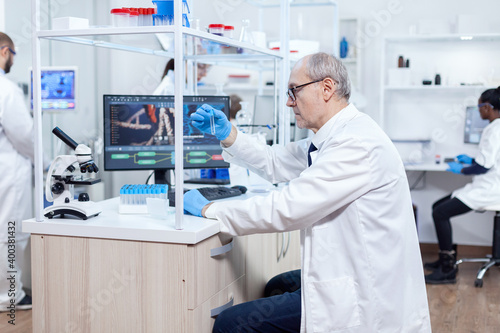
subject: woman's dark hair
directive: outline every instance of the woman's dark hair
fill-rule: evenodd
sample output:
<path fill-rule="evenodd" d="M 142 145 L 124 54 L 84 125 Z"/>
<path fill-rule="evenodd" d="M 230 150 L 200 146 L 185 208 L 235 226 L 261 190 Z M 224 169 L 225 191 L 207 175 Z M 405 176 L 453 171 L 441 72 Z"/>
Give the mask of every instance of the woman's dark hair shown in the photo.
<path fill-rule="evenodd" d="M 241 106 L 240 102 L 242 102 L 242 98 L 235 94 L 231 94 L 230 97 L 230 119 L 235 119 L 236 117 L 237 112 L 241 110 L 242 107 Z"/>
<path fill-rule="evenodd" d="M 480 97 L 480 101 L 483 103 L 488 103 L 492 105 L 495 110 L 500 111 L 500 85 L 498 88 L 494 89 L 489 89 L 483 92 Z"/>
<path fill-rule="evenodd" d="M 167 75 L 169 70 L 175 71 L 174 70 L 174 59 L 170 59 L 167 64 L 164 70 L 162 77 L 162 79 Z"/>

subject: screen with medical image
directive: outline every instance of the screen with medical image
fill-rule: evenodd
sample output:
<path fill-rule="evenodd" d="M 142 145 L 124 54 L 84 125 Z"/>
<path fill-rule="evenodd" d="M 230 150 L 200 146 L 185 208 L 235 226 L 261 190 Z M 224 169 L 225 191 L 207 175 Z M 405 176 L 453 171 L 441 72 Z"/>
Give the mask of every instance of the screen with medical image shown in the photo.
<path fill-rule="evenodd" d="M 43 68 L 41 71 L 41 104 L 42 110 L 64 111 L 67 110 L 75 110 L 76 104 L 76 96 L 75 92 L 76 80 L 76 68 L 63 68 L 56 67 L 52 68 Z M 33 73 L 31 70 L 31 107 L 33 110 Z"/>
<path fill-rule="evenodd" d="M 146 170 L 169 169 L 175 168 L 175 112 L 173 96 L 114 95 L 104 95 L 104 137 L 105 141 L 104 154 L 104 166 L 106 170 Z M 220 142 L 214 135 L 203 133 L 191 124 L 190 117 L 201 105 L 208 104 L 228 115 L 229 111 L 229 96 L 183 96 L 183 113 L 184 168 L 227 168 L 229 164 L 222 160 Z"/>
<path fill-rule="evenodd" d="M 464 143 L 479 144 L 481 136 L 483 130 L 490 122 L 481 118 L 479 110 L 477 106 L 467 106 L 466 109 L 465 125 L 464 134 Z"/>

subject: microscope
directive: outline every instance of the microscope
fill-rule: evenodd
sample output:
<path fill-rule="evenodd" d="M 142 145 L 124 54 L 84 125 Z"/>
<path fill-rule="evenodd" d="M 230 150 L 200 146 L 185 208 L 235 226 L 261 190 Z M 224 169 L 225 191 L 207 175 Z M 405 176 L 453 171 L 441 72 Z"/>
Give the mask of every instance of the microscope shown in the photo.
<path fill-rule="evenodd" d="M 87 193 L 80 193 L 77 200 L 74 199 L 74 185 L 94 185 L 102 180 L 98 178 L 85 178 L 81 175 L 74 175 L 76 169 L 75 164 L 78 163 L 81 174 L 88 173 L 98 173 L 98 168 L 92 159 L 91 150 L 88 146 L 82 144 L 78 144 L 64 132 L 60 128 L 55 127 L 52 132 L 67 145 L 75 151 L 75 155 L 58 155 L 51 164 L 48 172 L 45 187 L 46 200 L 55 204 L 44 209 L 44 216 L 50 219 L 58 215 L 64 218 L 66 214 L 75 216 L 84 220 L 99 215 L 101 211 L 96 203 L 91 201 Z"/>

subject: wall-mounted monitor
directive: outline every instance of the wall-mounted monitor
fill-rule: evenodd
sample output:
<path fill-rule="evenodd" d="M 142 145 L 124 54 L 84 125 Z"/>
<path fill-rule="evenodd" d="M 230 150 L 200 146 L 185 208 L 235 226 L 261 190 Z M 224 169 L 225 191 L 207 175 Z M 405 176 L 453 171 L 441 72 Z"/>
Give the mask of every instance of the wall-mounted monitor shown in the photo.
<path fill-rule="evenodd" d="M 58 111 L 75 110 L 77 105 L 76 96 L 76 89 L 77 67 L 42 67 L 41 72 L 41 100 L 42 110 L 47 111 Z M 33 72 L 31 69 L 31 107 L 33 110 Z"/>
<path fill-rule="evenodd" d="M 489 120 L 483 120 L 480 115 L 480 113 L 477 106 L 467 106 L 466 109 L 465 121 L 464 136 L 464 143 L 478 144 L 480 140 L 483 129 L 489 124 Z"/>
<path fill-rule="evenodd" d="M 174 121 L 175 109 L 173 96 L 116 95 L 104 95 L 104 170 L 166 170 L 175 168 L 175 130 Z M 202 104 L 208 104 L 222 111 L 229 117 L 229 96 L 184 96 L 183 113 L 184 168 L 226 168 L 230 165 L 222 159 L 220 143 L 215 136 L 204 133 L 191 125 L 190 117 Z"/>

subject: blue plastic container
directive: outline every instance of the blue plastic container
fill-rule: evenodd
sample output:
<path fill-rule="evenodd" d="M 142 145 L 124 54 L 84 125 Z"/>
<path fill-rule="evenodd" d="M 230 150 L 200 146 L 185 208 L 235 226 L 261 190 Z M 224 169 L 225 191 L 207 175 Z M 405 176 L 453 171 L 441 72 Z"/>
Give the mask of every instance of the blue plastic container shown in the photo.
<path fill-rule="evenodd" d="M 162 25 L 173 25 L 174 21 L 174 0 L 153 0 L 152 2 L 156 5 L 157 9 L 157 14 L 153 14 L 153 23 L 155 26 Z M 189 21 L 187 15 L 190 11 L 187 2 L 187 0 L 183 0 L 183 13 L 182 17 L 183 21 L 183 26 L 190 27 Z"/>
<path fill-rule="evenodd" d="M 348 49 L 348 43 L 345 37 L 343 37 L 340 43 L 340 58 L 345 58 L 347 57 Z"/>
<path fill-rule="evenodd" d="M 174 0 L 155 0 L 151 1 L 156 5 L 157 9 L 157 14 L 162 15 L 173 15 L 174 13 Z"/>

